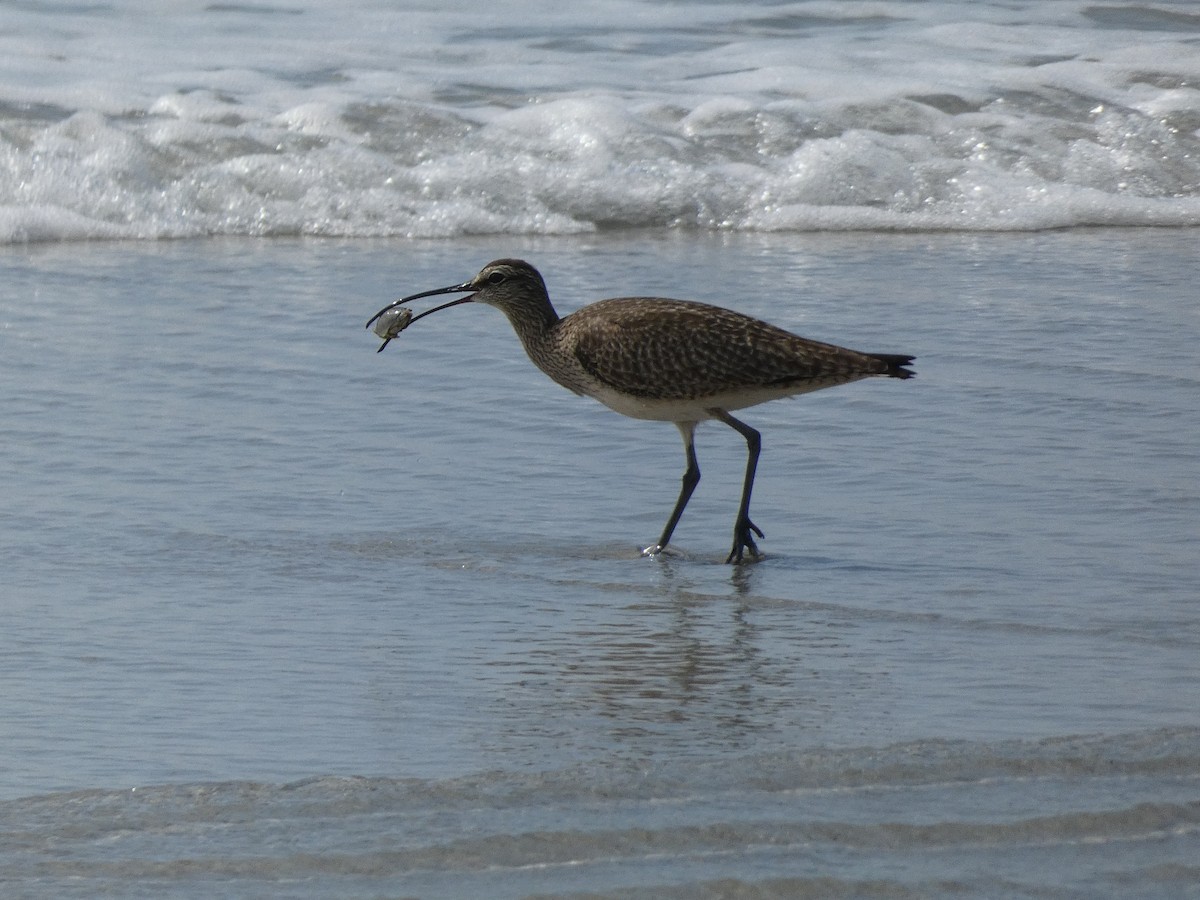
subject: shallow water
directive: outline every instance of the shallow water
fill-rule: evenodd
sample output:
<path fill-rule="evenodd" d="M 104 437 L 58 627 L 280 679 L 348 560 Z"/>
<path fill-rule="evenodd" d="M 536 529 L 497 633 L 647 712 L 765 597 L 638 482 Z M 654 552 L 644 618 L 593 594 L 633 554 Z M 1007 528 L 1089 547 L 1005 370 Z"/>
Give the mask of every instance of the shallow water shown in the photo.
<path fill-rule="evenodd" d="M 1002 235 L 715 235 L 632 232 L 586 237 L 440 242 L 287 240 L 20 246 L 4 249 L 0 336 L 7 388 L 0 399 L 0 469 L 9 473 L 0 521 L 5 626 L 0 642 L 0 878 L 10 896 L 516 896 L 590 891 L 627 897 L 780 892 L 796 896 L 1194 896 L 1200 764 L 1195 465 L 1196 245 L 1191 231 L 1141 229 Z M 814 338 L 917 356 L 917 380 L 864 382 L 744 412 L 765 437 L 754 507 L 767 559 L 748 567 L 723 566 L 745 457 L 741 438 L 712 423 L 697 434 L 704 479 L 676 534 L 680 556 L 640 559 L 672 505 L 684 459 L 673 427 L 623 419 L 550 383 L 525 360 L 507 324 L 496 311 L 464 306 L 418 323 L 381 354 L 363 322 L 393 296 L 463 280 L 491 257 L 517 254 L 540 266 L 563 313 L 599 296 L 651 292 L 727 303 Z"/>

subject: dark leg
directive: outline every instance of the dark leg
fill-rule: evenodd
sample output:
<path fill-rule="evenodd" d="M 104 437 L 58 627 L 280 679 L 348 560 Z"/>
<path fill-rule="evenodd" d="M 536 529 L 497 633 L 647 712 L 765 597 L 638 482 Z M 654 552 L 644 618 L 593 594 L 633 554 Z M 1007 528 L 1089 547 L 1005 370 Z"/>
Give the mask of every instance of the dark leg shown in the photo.
<path fill-rule="evenodd" d="M 687 467 L 682 478 L 681 490 L 671 515 L 656 545 L 643 549 L 643 555 L 653 556 L 665 549 L 700 478 L 700 472 L 694 448 L 694 434 L 697 423 L 693 422 L 675 423 L 684 440 L 687 463 Z"/>
<path fill-rule="evenodd" d="M 752 532 L 760 538 L 764 536 L 762 531 L 750 521 L 748 512 L 758 459 L 761 447 L 761 436 L 759 432 L 720 409 L 708 410 L 713 416 L 736 430 L 746 439 L 748 447 L 748 459 L 742 495 L 734 530 L 734 542 L 726 563 L 742 563 L 744 551 L 748 550 L 756 559 L 761 555 L 752 536 Z"/>

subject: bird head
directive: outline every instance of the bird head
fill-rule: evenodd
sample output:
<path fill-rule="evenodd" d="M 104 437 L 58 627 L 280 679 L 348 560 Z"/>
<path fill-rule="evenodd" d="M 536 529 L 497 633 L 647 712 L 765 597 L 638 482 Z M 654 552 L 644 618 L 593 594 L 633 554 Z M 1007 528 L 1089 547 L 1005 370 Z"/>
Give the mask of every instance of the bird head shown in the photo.
<path fill-rule="evenodd" d="M 461 297 L 413 316 L 403 327 L 407 327 L 426 316 L 444 309 L 471 302 L 483 303 L 500 309 L 514 321 L 521 316 L 523 311 L 551 309 L 550 321 L 554 318 L 543 279 L 538 271 L 529 263 L 515 259 L 499 259 L 488 264 L 472 279 L 463 283 L 425 291 L 404 297 L 389 304 L 374 315 L 367 323 L 368 328 L 387 312 L 410 301 L 430 296 L 452 293 L 469 292 L 469 296 Z M 377 352 L 382 351 L 390 341 L 388 336 Z"/>

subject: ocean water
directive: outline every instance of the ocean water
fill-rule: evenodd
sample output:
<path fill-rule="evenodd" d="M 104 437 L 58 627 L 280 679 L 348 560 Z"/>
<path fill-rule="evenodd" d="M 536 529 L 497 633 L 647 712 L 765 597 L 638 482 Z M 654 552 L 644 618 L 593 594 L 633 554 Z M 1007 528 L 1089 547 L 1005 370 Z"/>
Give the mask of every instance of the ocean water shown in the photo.
<path fill-rule="evenodd" d="M 1084 0 L 993 2 L 668 2 L 600 0 L 584 9 L 551 2 L 393 4 L 369 0 L 221 3 L 145 0 L 68 4 L 32 2 L 0 3 L 0 241 L 215 235 L 444 236 L 487 233 L 569 234 L 624 227 L 682 227 L 751 231 L 856 229 L 1021 230 L 1082 225 L 1200 225 L 1200 13 L 1192 2 L 1107 3 Z"/>
<path fill-rule="evenodd" d="M 1191 230 L 1114 229 L 1023 234 L 615 235 L 410 241 L 303 239 L 29 245 L 5 249 L 0 466 L 7 474 L 0 540 L 5 622 L 0 653 L 0 879 L 6 896 L 800 896 L 1195 896 L 1200 879 L 1200 625 L 1197 618 L 1196 366 L 1200 316 L 1191 293 L 1199 247 Z M 363 321 L 389 297 L 466 278 L 482 261 L 515 249 L 541 262 L 562 309 L 633 287 L 728 302 L 815 337 L 918 355 L 918 379 L 869 381 L 743 412 L 765 435 L 754 508 L 767 558 L 749 567 L 724 566 L 744 460 L 742 438 L 712 423 L 697 433 L 703 480 L 676 534 L 679 556 L 640 559 L 674 502 L 684 454 L 670 425 L 626 420 L 549 382 L 527 362 L 502 315 L 464 306 L 420 322 L 381 353 Z"/>
<path fill-rule="evenodd" d="M 1191 4 L 986 3 L 600 4 L 410 8 L 300 3 L 0 3 L 0 473 L 0 895 L 7 897 L 1200 897 L 1200 492 L 1196 480 L 1200 354 L 1197 51 L 1200 21 Z M 863 382 L 743 412 L 765 438 L 753 509 L 766 558 L 750 566 L 724 566 L 744 463 L 743 439 L 715 423 L 696 435 L 703 479 L 665 558 L 641 559 L 671 509 L 685 461 L 673 427 L 624 419 L 551 383 L 530 365 L 501 315 L 467 305 L 420 322 L 378 355 L 366 318 L 396 296 L 466 280 L 489 259 L 515 254 L 538 264 L 562 313 L 604 296 L 653 293 L 727 304 L 819 340 L 917 356 L 917 379 Z"/>

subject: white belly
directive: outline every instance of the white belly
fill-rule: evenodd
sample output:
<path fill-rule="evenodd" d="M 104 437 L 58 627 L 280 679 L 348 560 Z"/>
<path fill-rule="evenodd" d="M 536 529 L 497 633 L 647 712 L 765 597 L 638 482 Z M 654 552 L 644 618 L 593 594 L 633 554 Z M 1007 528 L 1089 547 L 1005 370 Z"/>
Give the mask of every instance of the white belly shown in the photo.
<path fill-rule="evenodd" d="M 659 400 L 635 397 L 602 387 L 592 389 L 587 392 L 604 405 L 623 415 L 638 419 L 674 422 L 698 422 L 715 418 L 708 410 L 719 409 L 728 412 L 750 407 L 769 401 L 822 389 L 845 381 L 828 381 L 799 387 L 781 388 L 753 388 L 725 393 L 692 400 Z"/>

